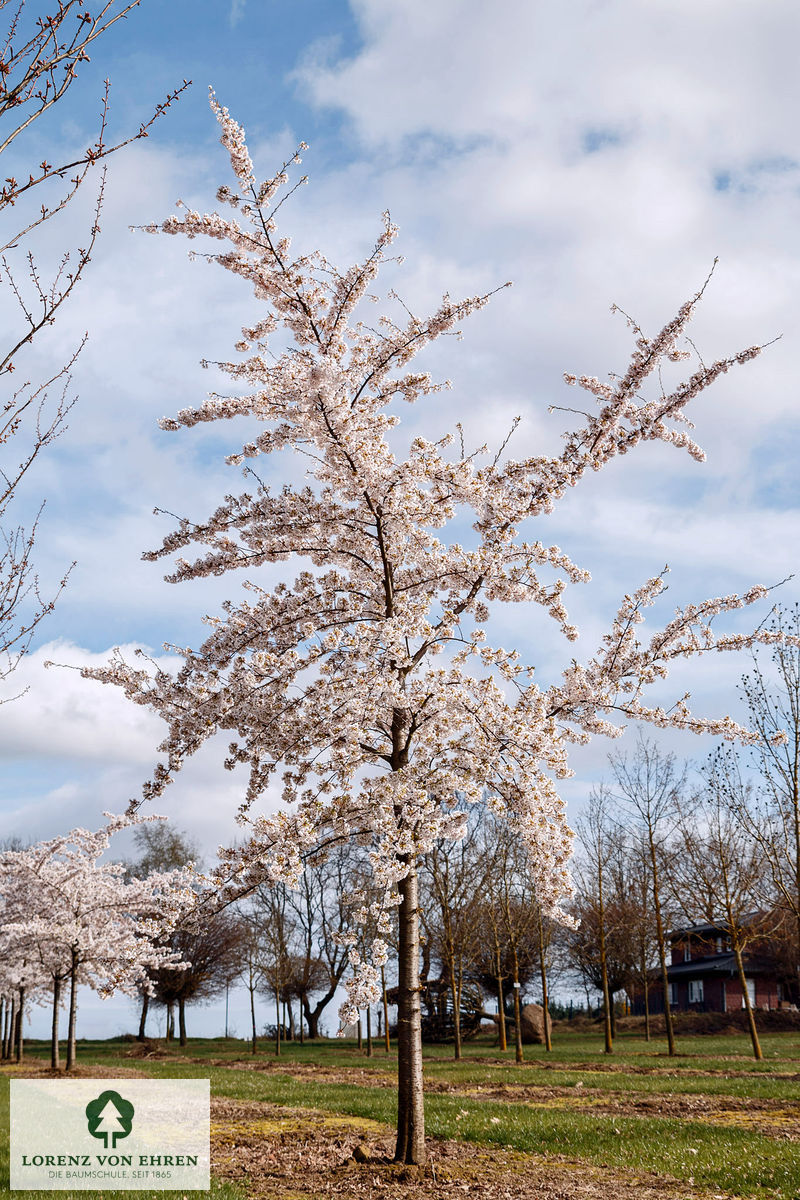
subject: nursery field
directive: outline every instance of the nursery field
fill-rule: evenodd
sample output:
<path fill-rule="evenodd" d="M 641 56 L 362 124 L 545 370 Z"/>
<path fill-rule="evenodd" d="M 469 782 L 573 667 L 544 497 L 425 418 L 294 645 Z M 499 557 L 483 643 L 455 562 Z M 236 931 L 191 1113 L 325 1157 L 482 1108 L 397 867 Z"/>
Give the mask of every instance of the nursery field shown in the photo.
<path fill-rule="evenodd" d="M 212 1196 L 221 1200 L 314 1200 L 376 1196 L 412 1200 L 422 1196 L 562 1200 L 584 1197 L 594 1200 L 664 1200 L 668 1197 L 800 1198 L 800 1033 L 764 1034 L 764 1061 L 753 1061 L 746 1036 L 683 1037 L 677 1058 L 668 1058 L 665 1044 L 629 1034 L 618 1038 L 613 1056 L 604 1055 L 597 1034 L 558 1033 L 550 1055 L 540 1047 L 526 1047 L 526 1061 L 519 1066 L 488 1039 L 468 1043 L 462 1063 L 454 1063 L 449 1047 L 426 1047 L 426 1105 L 431 1161 L 423 1174 L 391 1164 L 395 1059 L 378 1044 L 369 1058 L 351 1042 L 331 1041 L 284 1045 L 279 1059 L 268 1042 L 253 1056 L 245 1043 L 233 1039 L 190 1040 L 186 1048 L 119 1040 L 79 1043 L 79 1074 L 87 1076 L 210 1077 L 212 1093 Z M 47 1071 L 46 1046 L 31 1042 L 23 1064 L 2 1067 L 3 1189 L 7 1186 L 7 1078 Z M 131 1194 L 81 1192 L 82 1196 Z M 132 1194 L 166 1197 L 170 1192 Z"/>

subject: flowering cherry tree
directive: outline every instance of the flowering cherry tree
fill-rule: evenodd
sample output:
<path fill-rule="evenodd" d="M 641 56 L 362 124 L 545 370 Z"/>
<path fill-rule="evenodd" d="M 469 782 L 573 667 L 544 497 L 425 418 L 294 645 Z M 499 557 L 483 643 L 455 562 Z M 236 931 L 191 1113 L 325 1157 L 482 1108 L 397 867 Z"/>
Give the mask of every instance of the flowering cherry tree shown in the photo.
<path fill-rule="evenodd" d="M 182 966 L 179 955 L 164 944 L 183 914 L 195 905 L 189 869 L 154 873 L 143 879 L 127 878 L 124 864 L 100 861 L 116 831 L 157 817 L 107 815 L 107 824 L 95 832 L 78 828 L 63 836 L 0 855 L 0 893 L 4 899 L 0 930 L 14 980 L 18 1011 L 24 1002 L 19 990 L 29 975 L 50 991 L 53 1009 L 51 1063 L 54 1069 L 59 1066 L 58 1019 L 65 984 L 69 986 L 67 1069 L 74 1067 L 78 985 L 87 984 L 106 997 L 118 990 L 134 995 L 141 986 L 150 986 L 148 971 L 166 965 Z"/>
<path fill-rule="evenodd" d="M 121 687 L 168 723 L 162 759 L 144 790 L 145 799 L 158 795 L 191 754 L 222 729 L 233 736 L 225 765 L 250 771 L 239 819 L 250 828 L 246 845 L 224 853 L 212 887 L 224 899 L 265 880 L 297 882 L 306 856 L 337 837 L 367 842 L 379 900 L 362 905 L 361 919 L 379 929 L 369 953 L 349 952 L 354 969 L 342 1021 L 376 999 L 395 905 L 399 927 L 399 1083 L 397 1160 L 425 1162 L 420 1025 L 417 859 L 439 841 L 462 834 L 469 805 L 486 803 L 509 820 L 526 849 L 543 910 L 552 912 L 571 893 L 568 867 L 572 838 L 557 784 L 569 776 L 567 745 L 621 732 L 616 716 L 731 738 L 750 736 L 728 717 L 709 719 L 692 714 L 685 696 L 668 709 L 647 703 L 646 686 L 665 677 L 674 658 L 736 648 L 769 635 L 716 635 L 714 618 L 766 595 L 762 587 L 680 609 L 666 627 L 643 639 L 636 634 L 644 612 L 666 586 L 659 575 L 626 596 L 597 653 L 569 662 L 559 680 L 541 685 L 517 651 L 486 642 L 491 605 L 498 602 L 540 605 L 570 645 L 578 636 L 564 605 L 565 586 L 588 580 L 588 574 L 537 533 L 560 500 L 588 474 L 645 441 L 660 440 L 701 460 L 704 454 L 690 437 L 686 405 L 722 373 L 757 356 L 758 345 L 696 370 L 674 389 L 643 400 L 642 390 L 662 365 L 688 357 L 680 343 L 701 291 L 653 338 L 633 324 L 634 351 L 626 371 L 610 380 L 566 376 L 595 400 L 597 409 L 566 436 L 561 454 L 516 459 L 465 446 L 460 430 L 402 440 L 397 428 L 403 404 L 429 401 L 443 386 L 410 364 L 419 351 L 488 303 L 485 295 L 457 301 L 446 295 L 431 317 L 417 317 L 396 300 L 376 322 L 363 316 L 368 293 L 397 233 L 388 216 L 367 260 L 340 271 L 317 252 L 294 257 L 274 218 L 299 153 L 273 177 L 258 183 L 240 126 L 210 95 L 234 172 L 234 185 L 220 187 L 214 214 L 186 210 L 147 230 L 222 243 L 208 258 L 250 283 L 264 311 L 242 334 L 236 360 L 219 364 L 240 394 L 216 395 L 161 422 L 167 431 L 242 416 L 258 423 L 258 432 L 228 460 L 238 465 L 263 456 L 301 455 L 308 468 L 307 482 L 273 487 L 250 471 L 252 490 L 225 500 L 205 521 L 183 519 L 150 559 L 178 554 L 174 583 L 243 568 L 250 573 L 245 599 L 227 603 L 200 650 L 182 650 L 183 664 L 174 677 L 146 661 L 131 666 L 120 658 L 86 675 Z M 299 571 L 270 589 L 256 581 L 259 566 L 298 559 Z M 277 784 L 284 806 L 274 815 L 259 815 L 253 806 Z M 193 561 L 182 556 L 189 546 L 201 548 Z"/>

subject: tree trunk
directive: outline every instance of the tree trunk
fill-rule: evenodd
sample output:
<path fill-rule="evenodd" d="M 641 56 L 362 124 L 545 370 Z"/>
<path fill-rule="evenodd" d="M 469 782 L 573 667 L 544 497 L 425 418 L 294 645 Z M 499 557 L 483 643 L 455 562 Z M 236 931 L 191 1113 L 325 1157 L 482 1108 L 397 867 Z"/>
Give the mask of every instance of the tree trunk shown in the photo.
<path fill-rule="evenodd" d="M 515 1059 L 517 1063 L 523 1062 L 524 1058 L 522 1039 L 521 1018 L 520 985 L 518 980 L 513 980 L 513 995 L 515 1030 Z"/>
<path fill-rule="evenodd" d="M 673 1057 L 676 1053 L 674 1031 L 670 1002 L 663 925 L 661 911 L 659 881 L 655 844 L 651 832 L 649 838 L 652 875 L 654 905 L 656 920 L 659 958 L 664 996 L 664 1013 L 669 1055 Z"/>
<path fill-rule="evenodd" d="M 15 997 L 13 993 L 7 1004 L 5 1027 L 5 1055 L 6 1059 L 10 1059 L 12 1055 L 12 1032 L 14 1027 L 16 1007 Z"/>
<path fill-rule="evenodd" d="M 167 1043 L 171 1042 L 174 1036 L 174 1010 L 173 1001 L 168 1001 L 166 1008 L 166 1024 L 165 1039 Z"/>
<path fill-rule="evenodd" d="M 546 951 L 541 906 L 537 906 L 538 924 L 538 933 L 540 964 L 540 971 L 542 990 L 542 1000 L 545 1048 L 547 1052 L 552 1052 L 552 1043 L 549 1016 L 549 1003 L 547 977 Z"/>
<path fill-rule="evenodd" d="M 372 1040 L 371 1011 L 371 1007 L 368 1006 L 366 1012 L 367 1056 L 371 1057 L 373 1053 Z"/>
<path fill-rule="evenodd" d="M 304 1045 L 304 1019 L 303 1015 L 304 1009 L 304 996 L 300 1001 L 298 1008 L 298 1018 L 299 1036 L 300 1046 Z"/>
<path fill-rule="evenodd" d="M 419 933 L 418 878 L 414 864 L 408 875 L 399 882 L 400 903 L 398 916 L 399 924 L 398 981 L 398 1122 L 395 1161 L 421 1166 L 426 1162 L 424 1115 L 419 966 Z"/>
<path fill-rule="evenodd" d="M 499 1049 L 504 1052 L 507 1048 L 507 1041 L 502 980 L 499 956 L 498 957 L 498 973 L 496 978 L 498 999 L 498 1019 Z"/>
<path fill-rule="evenodd" d="M 24 1033 L 23 1029 L 25 988 L 22 984 L 19 989 L 19 1004 L 17 1014 L 16 1045 L 16 1049 L 15 1058 L 17 1063 L 22 1062 L 24 1054 Z"/>
<path fill-rule="evenodd" d="M 257 1054 L 257 1036 L 256 1021 L 254 999 L 255 987 L 252 980 L 249 988 L 250 998 L 251 1024 L 252 1034 L 252 1054 Z"/>
<path fill-rule="evenodd" d="M 321 1010 L 319 1002 L 312 1011 L 307 996 L 303 997 L 303 1008 L 308 1030 L 308 1037 L 312 1040 L 319 1037 L 319 1018 Z"/>
<path fill-rule="evenodd" d="M 178 1001 L 179 1023 L 179 1044 L 184 1048 L 187 1044 L 187 1040 L 185 1014 L 185 999 L 181 996 Z"/>
<path fill-rule="evenodd" d="M 363 1049 L 362 1019 L 360 1011 L 359 1010 L 357 1021 L 357 1048 L 360 1053 Z"/>
<path fill-rule="evenodd" d="M 0 997 L 0 1060 L 6 1059 L 6 1015 L 7 1011 L 5 994 Z"/>
<path fill-rule="evenodd" d="M 513 995 L 515 1030 L 515 1058 L 517 1063 L 522 1062 L 524 1057 L 522 1042 L 520 990 L 518 960 L 516 942 L 512 940 L 513 972 Z"/>
<path fill-rule="evenodd" d="M 291 1000 L 287 1001 L 288 1013 L 289 1037 L 290 1042 L 296 1040 L 296 1032 L 293 1006 Z"/>
<path fill-rule="evenodd" d="M 53 999 L 51 1033 L 51 1070 L 60 1070 L 59 1039 L 59 1008 L 61 985 L 61 976 L 56 973 L 53 977 Z"/>
<path fill-rule="evenodd" d="M 385 1048 L 388 1055 L 391 1047 L 390 1038 L 388 1010 L 388 1002 L 385 975 L 385 970 L 381 966 L 382 996 L 383 1005 L 384 1025 Z"/>
<path fill-rule="evenodd" d="M 651 1039 L 650 1020 L 649 997 L 649 983 L 646 965 L 647 961 L 645 944 L 642 941 L 641 952 L 641 963 L 640 968 L 643 981 L 644 990 L 645 1026 L 645 1039 L 648 1043 Z"/>
<path fill-rule="evenodd" d="M 5 1048 L 5 1057 L 10 1060 L 13 1052 L 13 1033 L 15 1028 L 16 1012 L 16 993 L 12 992 L 6 1015 Z"/>
<path fill-rule="evenodd" d="M 763 1060 L 763 1055 L 756 1026 L 755 1017 L 749 994 L 740 948 L 735 943 L 734 951 L 739 979 L 742 990 L 743 1001 L 746 1012 L 754 1057 L 757 1060 Z"/>
<path fill-rule="evenodd" d="M 150 996 L 148 992 L 144 989 L 142 997 L 142 1005 L 137 1040 L 141 1042 L 145 1040 L 146 1036 L 146 1022 L 148 1013 Z"/>
<path fill-rule="evenodd" d="M 450 955 L 448 964 L 449 970 L 449 978 L 453 1010 L 454 1036 L 454 1059 L 459 1061 L 462 1057 L 462 1046 L 460 1020 L 460 997 L 456 977 L 454 957 Z"/>
<path fill-rule="evenodd" d="M 602 864 L 598 856 L 598 914 L 600 953 L 601 983 L 603 999 L 604 1021 L 604 1052 L 608 1054 L 613 1053 L 613 1038 L 610 996 L 608 982 L 605 936 L 605 918 Z"/>
<path fill-rule="evenodd" d="M 77 1006 L 77 977 L 78 957 L 77 953 L 73 948 L 70 972 L 70 990 L 66 1070 L 69 1071 L 75 1068 L 76 1054 L 76 1028 Z"/>
<path fill-rule="evenodd" d="M 319 1024 L 320 1018 L 324 1010 L 334 997 L 339 980 L 337 979 L 328 990 L 317 1002 L 312 1011 L 306 997 L 304 1000 L 304 1009 L 308 1026 L 308 1035 L 310 1039 L 315 1039 L 319 1038 Z"/>
<path fill-rule="evenodd" d="M 275 1055 L 280 1057 L 281 1049 L 281 1023 L 280 1000 L 279 991 L 276 989 L 276 1027 L 275 1050 Z"/>

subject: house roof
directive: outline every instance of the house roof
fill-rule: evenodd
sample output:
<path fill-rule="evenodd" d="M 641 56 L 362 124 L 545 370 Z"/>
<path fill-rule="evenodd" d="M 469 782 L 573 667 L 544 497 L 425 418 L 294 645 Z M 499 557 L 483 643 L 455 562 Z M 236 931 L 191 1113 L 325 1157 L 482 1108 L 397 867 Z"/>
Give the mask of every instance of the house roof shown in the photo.
<path fill-rule="evenodd" d="M 700 923 L 695 925 L 676 928 L 667 934 L 667 938 L 674 939 L 690 934 L 704 934 L 716 936 L 726 936 L 730 930 L 727 920 L 721 919 L 717 921 Z M 743 915 L 739 919 L 739 926 L 747 926 L 766 916 L 766 912 L 762 910 L 757 910 Z"/>
<path fill-rule="evenodd" d="M 667 976 L 670 981 L 695 977 L 714 975 L 734 975 L 738 972 L 734 954 L 724 954 L 701 958 L 667 967 Z M 774 974 L 774 968 L 763 961 L 747 957 L 744 963 L 745 969 L 748 974 Z"/>

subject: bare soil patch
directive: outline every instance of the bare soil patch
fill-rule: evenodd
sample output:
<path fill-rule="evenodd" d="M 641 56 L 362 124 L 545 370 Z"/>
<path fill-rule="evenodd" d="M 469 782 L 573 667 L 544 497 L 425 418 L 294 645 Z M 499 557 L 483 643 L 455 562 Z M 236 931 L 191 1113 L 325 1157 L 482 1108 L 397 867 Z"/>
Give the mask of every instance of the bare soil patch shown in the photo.
<path fill-rule="evenodd" d="M 252 1200 L 357 1200 L 378 1196 L 393 1200 L 420 1200 L 424 1197 L 494 1200 L 710 1200 L 718 1194 L 701 1191 L 670 1177 L 594 1166 L 563 1157 L 545 1159 L 504 1149 L 429 1139 L 429 1165 L 422 1171 L 392 1163 L 393 1137 L 390 1130 L 374 1121 L 307 1110 L 302 1111 L 263 1103 L 216 1099 L 212 1101 L 212 1170 L 216 1176 L 237 1182 Z M 355 1161 L 354 1152 L 365 1161 Z"/>

